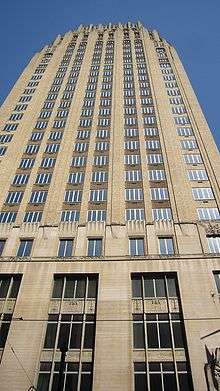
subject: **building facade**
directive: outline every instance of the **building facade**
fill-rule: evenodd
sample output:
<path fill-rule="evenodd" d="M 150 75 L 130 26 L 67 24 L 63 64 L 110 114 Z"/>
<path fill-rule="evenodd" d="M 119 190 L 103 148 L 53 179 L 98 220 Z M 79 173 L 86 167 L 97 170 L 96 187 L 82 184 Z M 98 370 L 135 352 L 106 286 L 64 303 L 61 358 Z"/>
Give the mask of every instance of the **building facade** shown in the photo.
<path fill-rule="evenodd" d="M 220 389 L 218 373 L 220 338 L 220 264 L 219 260 L 220 246 L 220 163 L 218 151 L 196 97 L 175 49 L 155 31 L 149 31 L 139 23 L 80 26 L 77 30 L 58 37 L 53 43 L 45 47 L 32 58 L 1 108 L 0 139 L 0 307 L 0 389 L 13 391 L 33 389 L 40 391 L 62 390 L 69 391 L 210 391 Z M 61 364 L 61 349 L 66 349 L 65 363 Z"/>

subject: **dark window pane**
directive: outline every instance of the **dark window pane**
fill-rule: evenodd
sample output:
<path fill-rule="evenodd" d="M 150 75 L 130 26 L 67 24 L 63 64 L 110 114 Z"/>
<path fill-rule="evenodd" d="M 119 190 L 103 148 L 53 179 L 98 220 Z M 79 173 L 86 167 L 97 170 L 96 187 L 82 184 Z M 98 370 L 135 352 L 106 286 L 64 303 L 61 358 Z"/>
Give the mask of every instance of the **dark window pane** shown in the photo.
<path fill-rule="evenodd" d="M 76 293 L 75 297 L 77 298 L 81 298 L 85 297 L 86 279 L 85 281 L 85 279 L 79 279 L 77 282 L 76 291 Z"/>
<path fill-rule="evenodd" d="M 9 296 L 11 298 L 15 298 L 17 297 L 20 285 L 20 281 L 21 281 L 20 277 L 15 277 L 14 276 L 12 285 Z"/>
<path fill-rule="evenodd" d="M 66 282 L 65 290 L 64 295 L 65 298 L 74 298 L 75 283 L 75 279 L 71 278 L 73 279 L 67 279 Z"/>
<path fill-rule="evenodd" d="M 95 256 L 101 256 L 102 252 L 102 241 L 103 240 L 100 239 L 96 240 L 95 252 Z"/>
<path fill-rule="evenodd" d="M 141 323 L 134 323 L 133 326 L 133 338 L 134 348 L 143 348 L 145 347 L 144 340 L 144 335 L 143 324 Z"/>
<path fill-rule="evenodd" d="M 58 252 L 58 256 L 63 257 L 68 257 L 72 255 L 73 241 L 74 240 L 60 240 L 59 250 Z"/>
<path fill-rule="evenodd" d="M 67 374 L 66 377 L 65 391 L 76 391 L 77 389 L 78 375 L 76 374 Z"/>
<path fill-rule="evenodd" d="M 92 349 L 94 347 L 95 331 L 95 325 L 93 324 L 85 324 L 85 328 L 84 343 L 84 349 Z"/>
<path fill-rule="evenodd" d="M 156 297 L 166 297 L 165 284 L 165 282 L 163 278 L 157 278 L 156 280 L 155 278 L 156 293 Z"/>
<path fill-rule="evenodd" d="M 90 374 L 82 374 L 81 377 L 81 382 L 80 391 L 91 391 L 92 389 L 92 375 Z"/>
<path fill-rule="evenodd" d="M 80 349 L 81 343 L 82 328 L 82 324 L 80 323 L 76 323 L 72 325 L 71 337 L 70 342 L 70 348 L 73 349 Z"/>
<path fill-rule="evenodd" d="M 146 278 L 145 276 L 144 281 L 144 285 L 145 297 L 155 297 L 153 282 L 153 279 L 151 278 Z"/>
<path fill-rule="evenodd" d="M 0 329 L 0 348 L 4 348 L 7 338 L 8 332 L 10 327 L 10 323 L 2 323 Z"/>
<path fill-rule="evenodd" d="M 174 277 L 170 277 L 170 279 L 168 276 L 167 281 L 168 289 L 168 293 L 170 297 L 175 297 L 179 296 L 177 294 L 176 285 L 176 281 Z"/>
<path fill-rule="evenodd" d="M 55 343 L 57 328 L 57 323 L 48 323 L 46 333 L 44 345 L 44 348 L 53 348 L 55 347 Z"/>
<path fill-rule="evenodd" d="M 58 384 L 59 378 L 59 374 L 54 374 L 53 377 L 53 379 L 51 391 L 61 391 L 59 390 L 58 389 Z"/>
<path fill-rule="evenodd" d="M 52 298 L 60 298 L 62 297 L 63 283 L 63 278 L 61 277 L 55 277 L 54 280 L 54 285 L 53 289 Z"/>
<path fill-rule="evenodd" d="M 149 362 L 149 371 L 152 372 L 159 372 L 161 371 L 160 367 L 160 363 L 156 362 Z"/>
<path fill-rule="evenodd" d="M 192 390 L 191 385 L 190 378 L 188 374 L 186 373 L 182 373 L 180 374 L 179 372 L 178 376 L 179 380 L 180 391 L 190 391 Z"/>
<path fill-rule="evenodd" d="M 161 375 L 159 374 L 150 374 L 150 390 L 155 391 L 153 390 L 158 391 L 162 391 L 162 382 Z"/>
<path fill-rule="evenodd" d="M 144 239 L 138 239 L 137 241 L 137 245 L 138 255 L 144 255 Z"/>
<path fill-rule="evenodd" d="M 157 348 L 159 347 L 158 336 L 156 323 L 152 324 L 147 324 L 147 332 L 148 344 L 148 348 Z"/>
<path fill-rule="evenodd" d="M 164 379 L 164 391 L 175 391 L 177 390 L 175 376 L 174 374 L 165 374 L 163 375 Z"/>
<path fill-rule="evenodd" d="M 90 298 L 96 298 L 97 294 L 98 281 L 96 277 L 89 277 L 89 281 L 87 297 Z"/>
<path fill-rule="evenodd" d="M 147 379 L 145 374 L 135 374 L 135 391 L 147 391 Z"/>
<path fill-rule="evenodd" d="M 146 372 L 146 366 L 145 362 L 134 362 L 134 371 L 137 372 Z"/>
<path fill-rule="evenodd" d="M 58 342 L 58 348 L 62 348 L 68 346 L 69 335 L 70 331 L 70 324 L 64 323 L 65 324 L 61 324 L 60 327 Z"/>
<path fill-rule="evenodd" d="M 0 298 L 5 298 L 7 296 L 8 290 L 10 283 L 10 278 L 6 278 L 8 277 L 4 278 L 1 280 L 0 281 Z"/>
<path fill-rule="evenodd" d="M 141 277 L 133 277 L 132 280 L 132 297 L 142 297 L 142 284 Z"/>
<path fill-rule="evenodd" d="M 184 347 L 183 330 L 182 325 L 179 323 L 174 323 L 174 322 L 172 323 L 173 329 L 174 339 L 174 343 L 176 348 L 182 348 Z"/>
<path fill-rule="evenodd" d="M 33 240 L 21 240 L 20 243 L 19 250 L 18 248 L 17 256 L 21 257 L 28 256 L 31 254 L 32 244 L 33 246 Z"/>
<path fill-rule="evenodd" d="M 48 373 L 40 373 L 39 376 L 38 380 L 37 389 L 39 391 L 48 391 L 50 376 L 50 374 Z"/>
<path fill-rule="evenodd" d="M 220 295 L 220 273 L 214 273 L 214 276 L 217 289 L 217 290 Z"/>
<path fill-rule="evenodd" d="M 66 243 L 66 251 L 65 256 L 70 257 L 68 256 L 72 256 L 73 246 L 73 240 L 67 240 Z"/>
<path fill-rule="evenodd" d="M 2 255 L 5 244 L 6 241 L 4 240 L 0 240 L 0 257 Z"/>
<path fill-rule="evenodd" d="M 159 326 L 160 340 L 160 344 L 162 348 L 167 348 L 171 347 L 171 339 L 169 323 L 160 323 Z"/>

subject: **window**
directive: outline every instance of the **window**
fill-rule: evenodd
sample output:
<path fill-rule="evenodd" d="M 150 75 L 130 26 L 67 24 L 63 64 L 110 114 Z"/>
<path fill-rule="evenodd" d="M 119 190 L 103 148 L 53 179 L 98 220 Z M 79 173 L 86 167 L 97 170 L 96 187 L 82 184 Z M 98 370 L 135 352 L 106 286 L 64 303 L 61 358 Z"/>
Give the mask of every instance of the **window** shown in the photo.
<path fill-rule="evenodd" d="M 98 130 L 97 133 L 97 138 L 108 138 L 110 134 L 110 131 L 106 129 L 101 129 L 103 130 Z"/>
<path fill-rule="evenodd" d="M 22 159 L 20 164 L 19 168 L 26 169 L 32 168 L 34 164 L 35 160 L 36 159 Z"/>
<path fill-rule="evenodd" d="M 208 178 L 207 174 L 205 170 L 189 170 L 187 171 L 188 179 L 191 181 L 201 181 L 208 180 Z"/>
<path fill-rule="evenodd" d="M 108 180 L 108 172 L 106 171 L 96 171 L 98 172 L 93 172 L 92 175 L 92 182 L 100 183 L 107 182 Z"/>
<path fill-rule="evenodd" d="M 203 163 L 202 158 L 200 154 L 192 154 L 188 155 L 183 155 L 184 162 L 187 164 L 199 164 Z"/>
<path fill-rule="evenodd" d="M 52 177 L 52 173 L 39 173 L 36 178 L 35 184 L 36 182 L 36 184 L 45 185 L 50 183 Z"/>
<path fill-rule="evenodd" d="M 68 183 L 73 184 L 78 184 L 83 183 L 84 179 L 84 172 L 77 172 L 75 173 L 71 173 L 69 174 Z"/>
<path fill-rule="evenodd" d="M 19 290 L 21 279 L 21 275 L 11 275 L 7 274 L 7 275 L 2 274 L 0 277 L 0 296 L 2 308 L 0 318 L 0 349 L 4 349 L 6 343 L 9 330 L 13 314 L 13 311 L 10 309 L 15 307 L 15 300 L 17 297 Z"/>
<path fill-rule="evenodd" d="M 70 257 L 72 256 L 73 246 L 73 240 L 71 239 L 60 239 L 58 254 L 59 257 Z"/>
<path fill-rule="evenodd" d="M 42 215 L 43 212 L 41 211 L 36 211 L 32 212 L 26 212 L 24 218 L 24 222 L 32 223 L 39 222 L 41 221 Z"/>
<path fill-rule="evenodd" d="M 144 239 L 142 238 L 130 238 L 129 241 L 129 245 L 130 255 L 133 256 L 139 256 L 144 255 Z"/>
<path fill-rule="evenodd" d="M 17 129 L 18 125 L 19 124 L 12 123 L 10 124 L 6 124 L 3 130 L 6 131 L 15 131 Z"/>
<path fill-rule="evenodd" d="M 125 137 L 137 137 L 139 133 L 138 130 L 139 129 L 135 129 L 130 128 L 126 129 L 125 130 Z"/>
<path fill-rule="evenodd" d="M 130 221 L 135 220 L 141 221 L 145 220 L 145 216 L 144 209 L 126 209 L 125 214 L 126 221 Z"/>
<path fill-rule="evenodd" d="M 135 150 L 139 149 L 139 142 L 137 141 L 126 141 L 124 144 L 124 149 L 129 150 Z"/>
<path fill-rule="evenodd" d="M 35 124 L 35 129 L 45 129 L 47 127 L 48 123 L 49 122 L 43 121 L 37 121 L 36 126 Z"/>
<path fill-rule="evenodd" d="M 52 131 L 51 133 L 50 131 L 49 138 L 49 139 L 54 141 L 57 140 L 61 140 L 63 136 L 63 132 L 59 131 L 61 132 L 57 131 Z"/>
<path fill-rule="evenodd" d="M 154 150 L 156 149 L 160 149 L 160 144 L 159 140 L 147 140 L 149 141 L 145 141 L 145 145 L 146 149 Z"/>
<path fill-rule="evenodd" d="M 199 219 L 200 220 L 220 220 L 220 213 L 218 209 L 219 208 L 198 208 L 197 211 Z"/>
<path fill-rule="evenodd" d="M 214 195 L 213 194 L 212 189 L 207 187 L 208 188 L 193 188 L 192 191 L 193 196 L 194 200 L 201 200 L 214 199 Z"/>
<path fill-rule="evenodd" d="M 87 255 L 91 257 L 97 257 L 102 255 L 102 239 L 88 239 L 88 251 Z"/>
<path fill-rule="evenodd" d="M 107 201 L 107 189 L 104 189 L 100 190 L 91 190 L 90 193 L 90 201 L 93 202 L 102 202 Z"/>
<path fill-rule="evenodd" d="M 174 253 L 174 249 L 173 238 L 169 237 L 160 237 L 159 240 L 159 251 L 161 255 L 173 255 Z"/>
<path fill-rule="evenodd" d="M 14 223 L 16 219 L 17 214 L 16 212 L 12 212 L 9 211 L 5 212 L 0 212 L 0 223 Z"/>
<path fill-rule="evenodd" d="M 25 153 L 28 154 L 36 154 L 39 150 L 39 145 L 31 144 L 30 144 L 26 146 Z"/>
<path fill-rule="evenodd" d="M 163 362 L 155 362 L 149 361 L 148 368 L 145 362 L 134 362 L 135 391 L 143 391 L 147 390 L 148 378 L 150 383 L 149 386 L 151 391 L 166 391 L 171 390 L 173 391 L 177 389 L 176 382 L 178 378 L 179 390 L 184 391 L 192 391 L 190 371 L 187 362 L 183 361 L 178 361 L 175 370 L 174 363 L 169 361 Z"/>
<path fill-rule="evenodd" d="M 133 181 L 131 182 L 141 181 L 142 179 L 142 174 L 140 170 L 135 170 L 137 171 L 132 170 L 134 171 L 125 171 L 125 181 Z"/>
<path fill-rule="evenodd" d="M 167 188 L 151 188 L 150 190 L 151 196 L 151 200 L 157 201 L 155 200 L 167 200 L 169 199 L 168 190 Z"/>
<path fill-rule="evenodd" d="M 125 155 L 124 158 L 124 164 L 127 165 L 139 165 L 141 161 L 140 156 L 141 155 Z"/>
<path fill-rule="evenodd" d="M 27 184 L 29 177 L 29 175 L 25 174 L 19 174 L 15 175 L 15 176 L 12 183 L 14 185 L 19 186 Z"/>
<path fill-rule="evenodd" d="M 125 189 L 125 200 L 128 201 L 139 201 L 143 200 L 143 190 L 139 188 L 140 189 Z"/>
<path fill-rule="evenodd" d="M 3 156 L 5 153 L 7 149 L 8 148 L 4 146 L 0 146 L 0 156 Z"/>
<path fill-rule="evenodd" d="M 84 152 L 88 150 L 88 148 L 89 144 L 87 143 L 76 143 L 74 147 L 74 151 L 80 152 Z"/>
<path fill-rule="evenodd" d="M 73 158 L 72 161 L 72 166 L 76 167 L 80 167 L 85 166 L 86 162 L 86 157 L 84 156 L 77 156 Z"/>
<path fill-rule="evenodd" d="M 86 139 L 90 137 L 90 131 L 78 131 L 77 134 L 77 138 L 80 139 Z"/>
<path fill-rule="evenodd" d="M 207 236 L 207 239 L 209 251 L 211 253 L 220 253 L 220 236 Z"/>
<path fill-rule="evenodd" d="M 46 148 L 45 149 L 45 153 L 51 154 L 56 153 L 59 151 L 60 145 L 58 144 L 47 144 Z"/>
<path fill-rule="evenodd" d="M 88 222 L 97 221 L 105 221 L 106 219 L 106 210 L 89 210 L 88 212 L 88 216 L 87 220 Z"/>
<path fill-rule="evenodd" d="M 220 295 L 220 272 L 214 272 L 214 277 L 216 285 L 217 290 L 219 295 Z"/>
<path fill-rule="evenodd" d="M 30 256 L 33 244 L 33 239 L 26 239 L 28 240 L 24 239 L 26 240 L 20 240 L 20 243 L 19 248 L 17 254 L 18 257 L 23 257 Z"/>
<path fill-rule="evenodd" d="M 177 128 L 177 132 L 179 136 L 192 136 L 193 134 L 192 128 L 186 127 L 188 128 L 179 127 L 181 128 Z"/>
<path fill-rule="evenodd" d="M 65 199 L 64 199 L 66 203 L 76 203 L 81 202 L 82 198 L 82 191 L 78 190 L 69 190 L 65 192 Z"/>
<path fill-rule="evenodd" d="M 41 163 L 41 167 L 44 168 L 50 168 L 54 167 L 56 160 L 56 158 L 52 158 L 46 157 L 47 158 L 43 158 Z"/>
<path fill-rule="evenodd" d="M 149 170 L 148 173 L 148 177 L 150 181 L 161 181 L 166 180 L 166 178 L 165 171 L 163 170 Z"/>
<path fill-rule="evenodd" d="M 13 137 L 13 135 L 7 134 L 2 134 L 4 135 L 0 135 L 0 143 L 7 143 L 11 141 Z"/>
<path fill-rule="evenodd" d="M 156 209 L 152 209 L 153 220 L 155 221 L 160 220 L 172 220 L 172 213 L 170 208 L 160 208 Z"/>
<path fill-rule="evenodd" d="M 147 160 L 147 164 L 162 164 L 163 162 L 163 158 L 162 154 L 150 154 L 146 156 Z"/>
<path fill-rule="evenodd" d="M 8 192 L 8 194 L 5 202 L 9 204 L 19 204 L 21 201 L 23 197 L 24 192 Z"/>
<path fill-rule="evenodd" d="M 95 166 L 99 166 L 108 165 L 109 161 L 109 160 L 108 156 L 94 156 L 94 164 Z"/>
<path fill-rule="evenodd" d="M 61 128 L 65 127 L 66 121 L 64 120 L 55 120 L 53 124 L 53 128 Z"/>
<path fill-rule="evenodd" d="M 31 135 L 31 141 L 39 141 L 43 139 L 44 133 L 42 132 L 33 132 Z"/>
<path fill-rule="evenodd" d="M 191 150 L 192 149 L 196 149 L 198 148 L 197 144 L 195 140 L 182 140 L 181 142 L 180 140 L 182 150 L 183 149 L 187 149 Z"/>
<path fill-rule="evenodd" d="M 5 239 L 0 239 L 0 256 L 2 256 L 2 255 L 6 241 Z"/>
<path fill-rule="evenodd" d="M 144 135 L 148 137 L 150 137 L 157 136 L 158 134 L 158 129 L 156 128 L 145 128 L 144 131 Z"/>
<path fill-rule="evenodd" d="M 30 201 L 28 201 L 32 204 L 34 204 L 45 203 L 46 201 L 48 192 L 46 191 L 33 191 L 31 194 Z"/>
<path fill-rule="evenodd" d="M 66 210 L 61 212 L 61 222 L 70 222 L 79 221 L 80 212 L 76 210 Z"/>

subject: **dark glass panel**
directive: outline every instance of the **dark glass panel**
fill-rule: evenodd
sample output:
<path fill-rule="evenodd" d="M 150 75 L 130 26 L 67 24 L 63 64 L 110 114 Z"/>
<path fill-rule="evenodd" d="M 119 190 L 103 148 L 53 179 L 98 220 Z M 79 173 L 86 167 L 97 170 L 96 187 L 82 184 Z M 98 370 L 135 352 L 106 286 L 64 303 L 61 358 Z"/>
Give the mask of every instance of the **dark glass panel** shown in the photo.
<path fill-rule="evenodd" d="M 135 391 L 147 391 L 147 378 L 145 374 L 135 374 Z"/>
<path fill-rule="evenodd" d="M 145 297 L 155 297 L 153 282 L 153 278 L 149 278 L 145 277 L 144 280 L 144 287 Z"/>
<path fill-rule="evenodd" d="M 54 348 L 55 346 L 55 342 L 57 330 L 57 323 L 48 323 L 46 333 L 44 345 L 44 348 Z"/>
<path fill-rule="evenodd" d="M 82 279 L 77 280 L 76 293 L 75 297 L 78 298 L 84 298 L 85 296 L 86 284 L 86 280 L 81 278 Z"/>
<path fill-rule="evenodd" d="M 81 344 L 82 328 L 82 323 L 73 323 L 72 326 L 71 336 L 70 343 L 70 349 L 80 349 Z"/>
<path fill-rule="evenodd" d="M 168 277 L 167 280 L 168 289 L 168 293 L 169 297 L 178 297 L 177 293 L 176 280 L 174 277 Z"/>
<path fill-rule="evenodd" d="M 70 329 L 70 324 L 66 323 L 62 324 L 61 323 L 60 328 L 58 342 L 58 348 L 62 348 L 67 346 L 68 344 Z"/>
<path fill-rule="evenodd" d="M 154 373 L 156 374 L 150 374 L 150 390 L 153 391 L 163 391 L 162 387 L 162 383 L 161 374 L 157 373 L 159 374 Z"/>
<path fill-rule="evenodd" d="M 75 278 L 67 278 L 66 281 L 66 283 L 64 295 L 65 298 L 74 298 L 75 282 Z"/>
<path fill-rule="evenodd" d="M 151 323 L 153 324 L 147 324 L 147 332 L 148 348 L 158 348 L 159 346 L 158 336 L 157 327 L 156 323 Z"/>
<path fill-rule="evenodd" d="M 0 257 L 2 255 L 5 244 L 6 241 L 4 240 L 0 240 Z"/>
<path fill-rule="evenodd" d="M 65 391 L 77 391 L 78 375 L 79 374 L 67 374 L 66 376 Z"/>
<path fill-rule="evenodd" d="M 37 390 L 40 391 L 48 391 L 50 376 L 50 374 L 48 373 L 40 373 L 38 379 Z"/>
<path fill-rule="evenodd" d="M 15 277 L 14 276 L 12 285 L 9 296 L 11 298 L 15 298 L 17 297 L 20 285 L 21 278 L 19 277 L 21 276 L 16 276 L 18 277 Z"/>
<path fill-rule="evenodd" d="M 189 373 L 179 373 L 178 376 L 179 381 L 180 391 L 190 391 L 192 390 L 190 378 L 188 374 Z"/>
<path fill-rule="evenodd" d="M 133 338 L 134 348 L 142 348 L 142 350 L 145 346 L 144 339 L 144 334 L 143 323 L 134 323 L 133 326 Z"/>
<path fill-rule="evenodd" d="M 97 294 L 98 281 L 96 277 L 89 277 L 88 291 L 87 296 L 89 298 L 96 298 Z"/>
<path fill-rule="evenodd" d="M 92 349 L 94 347 L 95 333 L 95 325 L 90 323 L 86 323 L 88 324 L 85 324 L 85 328 L 84 341 L 83 348 L 86 349 Z"/>
<path fill-rule="evenodd" d="M 133 299 L 135 297 L 142 297 L 142 284 L 141 277 L 133 277 L 132 280 L 132 295 Z"/>
<path fill-rule="evenodd" d="M 181 324 L 176 322 L 172 322 L 174 338 L 174 344 L 176 348 L 183 348 L 184 346 L 183 329 Z"/>
<path fill-rule="evenodd" d="M 10 283 L 11 278 L 9 277 L 4 277 L 4 279 L 3 277 L 1 281 L 0 279 L 0 298 L 5 298 L 7 295 Z"/>
<path fill-rule="evenodd" d="M 54 373 L 53 378 L 52 386 L 51 391 L 61 391 L 59 390 L 58 389 L 59 375 L 58 373 Z M 63 376 L 64 378 L 64 375 Z"/>
<path fill-rule="evenodd" d="M 156 297 L 166 297 L 165 284 L 165 282 L 163 278 L 157 278 L 155 279 L 156 293 Z"/>
<path fill-rule="evenodd" d="M 63 285 L 63 277 L 54 277 L 54 284 L 53 289 L 52 298 L 60 298 L 62 297 Z"/>
<path fill-rule="evenodd" d="M 81 380 L 80 391 L 91 391 L 92 389 L 92 374 L 82 374 L 81 376 Z"/>
<path fill-rule="evenodd" d="M 10 323 L 2 323 L 0 329 L 0 348 L 4 348 L 7 338 L 8 332 L 10 327 Z"/>
<path fill-rule="evenodd" d="M 163 375 L 164 381 L 164 391 L 175 391 L 177 390 L 175 376 L 174 374 L 165 374 Z"/>
<path fill-rule="evenodd" d="M 134 371 L 137 372 L 146 372 L 146 366 L 145 362 L 134 362 Z"/>
<path fill-rule="evenodd" d="M 160 342 L 161 348 L 170 348 L 172 346 L 171 343 L 171 339 L 169 323 L 160 323 L 159 326 Z"/>

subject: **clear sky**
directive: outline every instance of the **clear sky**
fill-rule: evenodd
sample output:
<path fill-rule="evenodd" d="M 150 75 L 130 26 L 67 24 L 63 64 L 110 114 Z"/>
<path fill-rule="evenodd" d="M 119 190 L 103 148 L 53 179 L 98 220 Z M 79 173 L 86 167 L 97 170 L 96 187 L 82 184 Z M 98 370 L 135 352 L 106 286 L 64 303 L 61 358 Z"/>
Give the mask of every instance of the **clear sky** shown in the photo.
<path fill-rule="evenodd" d="M 220 0 L 107 0 L 9 0 L 2 2 L 0 20 L 1 43 L 0 48 L 2 54 L 0 64 L 0 98 L 2 103 L 21 72 L 33 54 L 55 38 L 59 34 L 71 30 L 80 24 L 114 23 L 140 20 L 148 28 L 158 30 L 162 36 L 175 46 L 181 58 L 204 112 L 217 143 L 220 148 L 220 30 Z"/>

